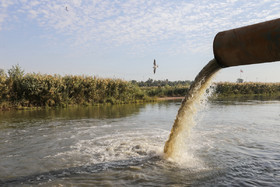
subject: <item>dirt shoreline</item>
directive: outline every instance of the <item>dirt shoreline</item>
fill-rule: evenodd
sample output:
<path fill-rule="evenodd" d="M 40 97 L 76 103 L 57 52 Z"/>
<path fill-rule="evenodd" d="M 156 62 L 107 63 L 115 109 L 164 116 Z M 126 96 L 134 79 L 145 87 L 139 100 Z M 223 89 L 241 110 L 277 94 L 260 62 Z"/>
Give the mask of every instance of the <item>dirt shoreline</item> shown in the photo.
<path fill-rule="evenodd" d="M 160 101 L 165 100 L 182 100 L 186 97 L 181 97 L 183 96 L 179 97 L 164 97 L 158 98 L 156 99 Z"/>

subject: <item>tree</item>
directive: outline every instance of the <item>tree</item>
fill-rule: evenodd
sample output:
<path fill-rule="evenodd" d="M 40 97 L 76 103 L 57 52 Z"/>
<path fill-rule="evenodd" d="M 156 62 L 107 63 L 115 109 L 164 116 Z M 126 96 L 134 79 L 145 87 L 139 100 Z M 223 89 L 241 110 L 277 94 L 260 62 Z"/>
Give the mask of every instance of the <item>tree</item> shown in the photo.
<path fill-rule="evenodd" d="M 8 70 L 8 72 L 9 78 L 14 80 L 22 78 L 24 75 L 24 71 L 18 64 L 14 66 L 12 66 L 12 68 Z"/>
<path fill-rule="evenodd" d="M 20 101 L 23 97 L 22 80 L 24 75 L 24 71 L 18 64 L 14 66 L 12 66 L 12 68 L 8 70 L 8 77 L 9 75 L 8 81 L 8 85 L 10 88 L 10 99 L 13 101 Z"/>
<path fill-rule="evenodd" d="M 0 77 L 5 77 L 6 75 L 4 69 L 0 69 Z"/>

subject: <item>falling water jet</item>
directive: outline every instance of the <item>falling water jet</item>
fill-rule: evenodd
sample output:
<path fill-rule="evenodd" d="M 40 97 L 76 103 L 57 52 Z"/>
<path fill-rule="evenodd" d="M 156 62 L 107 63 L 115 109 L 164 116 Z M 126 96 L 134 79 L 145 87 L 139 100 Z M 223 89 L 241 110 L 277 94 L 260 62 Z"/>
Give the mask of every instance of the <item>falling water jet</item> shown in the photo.
<path fill-rule="evenodd" d="M 221 68 L 215 59 L 213 59 L 204 67 L 196 77 L 193 84 L 191 86 L 188 93 L 184 99 L 179 110 L 175 121 L 168 140 L 165 145 L 164 149 L 165 157 L 169 158 L 173 158 L 177 157 L 181 155 L 180 151 L 183 144 L 184 144 L 185 134 L 184 132 L 188 132 L 192 126 L 193 126 L 194 122 L 193 118 L 196 112 L 196 107 L 199 103 L 204 95 L 205 91 L 210 85 L 211 81 L 214 76 Z"/>
<path fill-rule="evenodd" d="M 169 138 L 165 144 L 164 149 L 164 157 L 175 159 L 181 156 L 182 147 L 186 138 L 185 134 L 189 132 L 194 123 L 193 119 L 196 112 L 196 107 L 201 100 L 205 91 L 210 85 L 212 79 L 216 72 L 217 72 L 222 68 L 234 66 L 254 64 L 268 62 L 280 61 L 280 19 L 276 19 L 269 21 L 260 23 L 239 28 L 221 32 L 218 33 L 215 37 L 213 45 L 213 49 L 215 58 L 208 63 L 200 72 L 195 79 L 194 83 L 191 86 L 188 93 L 182 103 L 175 120 Z"/>

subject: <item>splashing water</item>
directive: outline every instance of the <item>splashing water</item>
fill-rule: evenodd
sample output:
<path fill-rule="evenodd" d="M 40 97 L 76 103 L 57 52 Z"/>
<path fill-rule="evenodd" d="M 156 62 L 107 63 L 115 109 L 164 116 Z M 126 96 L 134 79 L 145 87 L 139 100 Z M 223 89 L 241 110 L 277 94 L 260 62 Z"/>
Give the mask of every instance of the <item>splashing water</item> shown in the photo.
<path fill-rule="evenodd" d="M 216 73 L 221 68 L 218 64 L 214 58 L 204 67 L 196 77 L 194 82 L 191 86 L 188 93 L 182 103 L 177 115 L 167 142 L 165 143 L 164 152 L 164 157 L 167 159 L 177 160 L 183 155 L 182 148 L 184 145 L 184 141 L 189 133 L 190 129 L 194 126 L 195 122 L 194 121 L 194 117 L 197 111 L 199 105 L 203 97 L 206 90 L 210 85 L 212 79 Z"/>

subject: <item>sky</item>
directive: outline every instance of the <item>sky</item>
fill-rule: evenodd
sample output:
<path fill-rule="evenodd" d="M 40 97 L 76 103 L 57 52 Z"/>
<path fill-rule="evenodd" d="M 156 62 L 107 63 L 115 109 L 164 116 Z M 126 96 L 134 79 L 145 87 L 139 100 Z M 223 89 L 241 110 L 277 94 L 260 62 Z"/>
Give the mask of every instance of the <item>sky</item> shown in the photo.
<path fill-rule="evenodd" d="M 280 1 L 270 0 L 223 0 L 137 0 L 0 0 L 0 68 L 6 71 L 17 64 L 28 73 L 56 74 L 65 75 L 82 75 L 95 76 L 103 78 L 118 78 L 126 80 L 133 80 L 144 81 L 150 78 L 156 80 L 193 80 L 197 74 L 210 60 L 214 58 L 212 46 L 214 37 L 218 32 L 269 20 L 280 18 Z M 222 69 L 216 77 L 216 81 L 228 81 L 235 82 L 238 78 L 242 78 L 246 81 L 273 82 L 280 82 L 280 62 L 234 67 Z M 155 58 L 159 66 L 155 75 L 153 72 L 153 62 Z"/>

